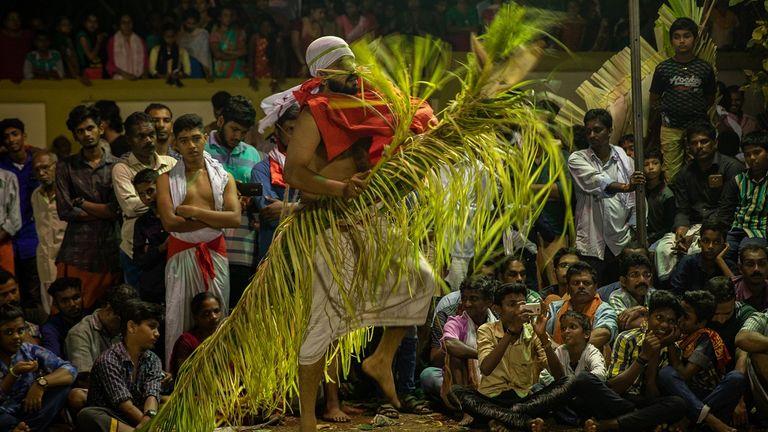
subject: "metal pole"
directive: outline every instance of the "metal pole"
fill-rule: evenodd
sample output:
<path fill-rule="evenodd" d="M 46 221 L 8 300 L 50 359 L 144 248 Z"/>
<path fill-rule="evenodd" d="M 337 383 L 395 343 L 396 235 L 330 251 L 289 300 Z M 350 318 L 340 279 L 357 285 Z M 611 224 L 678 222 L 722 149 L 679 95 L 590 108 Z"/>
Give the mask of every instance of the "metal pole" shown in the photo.
<path fill-rule="evenodd" d="M 630 36 L 632 93 L 632 117 L 634 129 L 635 165 L 636 170 L 642 171 L 644 164 L 643 137 L 644 130 L 643 125 L 641 60 L 640 25 L 640 15 L 639 0 L 629 0 Z M 647 233 L 645 189 L 641 187 L 636 190 L 636 216 L 638 241 L 647 247 Z"/>

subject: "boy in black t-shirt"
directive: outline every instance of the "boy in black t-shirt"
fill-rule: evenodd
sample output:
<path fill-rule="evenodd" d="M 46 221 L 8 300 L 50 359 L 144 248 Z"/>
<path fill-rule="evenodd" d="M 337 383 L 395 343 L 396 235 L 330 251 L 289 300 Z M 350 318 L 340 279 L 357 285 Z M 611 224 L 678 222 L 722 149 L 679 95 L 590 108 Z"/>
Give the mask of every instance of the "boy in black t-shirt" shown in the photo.
<path fill-rule="evenodd" d="M 655 69 L 650 90 L 650 110 L 649 122 L 654 123 L 661 115 L 661 126 L 660 141 L 665 162 L 664 169 L 667 179 L 672 180 L 684 163 L 684 147 L 682 141 L 683 130 L 690 125 L 708 121 L 707 112 L 714 103 L 716 88 L 715 72 L 710 64 L 696 57 L 694 51 L 698 35 L 698 27 L 695 22 L 688 18 L 677 18 L 670 28 L 670 39 L 675 52 L 674 56 L 660 63 Z"/>

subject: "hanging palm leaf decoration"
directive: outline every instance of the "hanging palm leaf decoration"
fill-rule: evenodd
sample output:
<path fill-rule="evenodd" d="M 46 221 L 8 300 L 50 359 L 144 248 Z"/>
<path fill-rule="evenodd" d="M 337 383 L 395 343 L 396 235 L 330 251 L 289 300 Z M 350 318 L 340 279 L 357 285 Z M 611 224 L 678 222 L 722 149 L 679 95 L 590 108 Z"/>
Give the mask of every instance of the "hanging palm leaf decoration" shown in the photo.
<path fill-rule="evenodd" d="M 584 102 L 584 106 L 556 95 L 548 94 L 548 98 L 563 106 L 556 120 L 561 124 L 568 127 L 582 123 L 586 110 L 594 108 L 603 108 L 609 111 L 614 119 L 612 142 L 617 142 L 620 136 L 633 132 L 631 91 L 631 53 L 628 46 L 606 61 L 601 68 L 577 88 L 576 92 Z M 707 0 L 703 6 L 697 6 L 697 0 L 667 0 L 668 3 L 661 6 L 654 30 L 657 49 L 641 38 L 641 76 L 644 99 L 643 106 L 647 117 L 649 105 L 648 98 L 652 76 L 657 65 L 674 54 L 669 37 L 669 29 L 675 19 L 687 16 L 699 24 L 700 30 L 695 50 L 696 56 L 715 66 L 716 47 L 707 34 L 705 25 L 715 2 Z"/>
<path fill-rule="evenodd" d="M 298 355 L 311 308 L 314 258 L 325 262 L 337 282 L 342 282 L 345 265 L 354 267 L 352 280 L 343 281 L 347 289 L 342 305 L 352 317 L 360 299 L 374 299 L 386 277 L 409 281 L 409 264 L 429 250 L 433 269 L 445 268 L 454 243 L 472 233 L 479 263 L 499 244 L 503 231 L 513 226 L 524 234 L 541 211 L 549 195 L 549 186 L 535 193 L 531 186 L 543 168 L 554 174 L 547 185 L 566 181 L 559 143 L 554 139 L 544 113 L 535 110 L 532 95 L 519 81 L 536 63 L 542 51 L 535 44 L 556 21 L 555 15 L 511 4 L 502 7 L 485 35 L 473 41 L 475 51 L 457 71 L 450 71 L 450 50 L 442 43 L 431 39 L 394 37 L 353 45 L 363 82 L 375 90 L 395 115 L 392 127 L 395 138 L 371 173 L 365 193 L 353 200 L 323 198 L 283 218 L 271 247 L 239 303 L 217 331 L 203 343 L 183 365 L 173 393 L 149 426 L 154 431 L 209 431 L 220 424 L 235 423 L 250 413 L 282 407 L 297 394 Z M 449 76 L 461 81 L 461 91 L 440 115 L 440 123 L 424 134 L 414 136 L 408 129 L 417 106 L 405 96 L 425 100 L 443 85 Z M 345 372 L 368 340 L 368 329 L 361 329 L 341 338 L 326 360 L 338 356 Z M 360 258 L 351 261 L 337 240 L 352 227 L 361 249 Z M 513 130 L 521 137 L 514 145 L 507 138 Z M 361 107 L 370 102 L 357 99 Z M 485 173 L 467 176 L 468 171 Z"/>

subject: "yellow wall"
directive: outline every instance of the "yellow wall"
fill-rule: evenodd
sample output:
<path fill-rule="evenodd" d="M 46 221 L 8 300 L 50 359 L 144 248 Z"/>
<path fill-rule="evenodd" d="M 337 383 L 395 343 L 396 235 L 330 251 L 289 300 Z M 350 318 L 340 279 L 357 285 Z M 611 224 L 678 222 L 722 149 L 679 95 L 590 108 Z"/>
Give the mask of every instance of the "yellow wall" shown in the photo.
<path fill-rule="evenodd" d="M 216 92 L 222 90 L 248 97 L 256 103 L 272 93 L 267 81 L 262 83 L 257 91 L 250 87 L 247 80 L 218 80 L 212 83 L 201 80 L 186 80 L 181 88 L 167 85 L 161 80 L 146 80 L 134 82 L 103 80 L 94 81 L 92 86 L 86 86 L 78 81 L 70 80 L 61 81 L 25 81 L 19 84 L 15 84 L 8 81 L 0 81 L 0 118 L 18 117 L 27 125 L 28 143 L 38 147 L 48 147 L 53 138 L 62 134 L 71 139 L 71 135 L 65 124 L 69 111 L 78 104 L 94 102 L 101 99 L 115 100 L 121 108 L 121 113 L 124 117 L 134 111 L 141 110 L 151 102 L 158 102 L 167 104 L 177 116 L 184 113 L 196 112 L 207 122 L 214 120 L 209 98 Z M 297 84 L 300 80 L 289 80 L 285 83 L 286 87 Z"/>
<path fill-rule="evenodd" d="M 47 148 L 55 137 L 62 134 L 71 139 L 71 135 L 65 125 L 68 112 L 76 105 L 101 99 L 115 100 L 120 107 L 123 118 L 134 111 L 141 110 L 150 102 L 159 102 L 167 104 L 176 116 L 185 113 L 194 112 L 200 115 L 207 123 L 213 120 L 210 102 L 211 95 L 220 90 L 249 97 L 256 106 L 265 97 L 273 92 L 267 81 L 262 81 L 257 91 L 250 87 L 247 80 L 217 80 L 211 83 L 201 80 L 184 80 L 184 87 L 180 88 L 167 85 L 161 80 L 124 81 L 98 80 L 88 87 L 75 80 L 53 81 L 27 81 L 17 84 L 0 80 L 0 118 L 17 117 L 24 121 L 28 130 L 28 144 Z M 527 78 L 542 81 L 539 86 L 567 98 L 576 98 L 575 89 L 593 72 L 599 68 L 612 53 L 579 53 L 577 57 L 563 54 L 545 56 L 537 67 Z M 760 68 L 759 58 L 741 53 L 720 53 L 718 57 L 718 78 L 727 84 L 742 84 L 746 81 L 742 70 Z M 432 101 L 438 111 L 450 98 L 457 88 L 454 82 Z M 762 108 L 762 99 L 748 92 L 745 107 L 746 112 L 759 112 Z M 281 84 L 281 90 L 300 83 L 299 79 L 291 79 Z M 262 116 L 261 110 L 257 109 L 258 117 Z"/>

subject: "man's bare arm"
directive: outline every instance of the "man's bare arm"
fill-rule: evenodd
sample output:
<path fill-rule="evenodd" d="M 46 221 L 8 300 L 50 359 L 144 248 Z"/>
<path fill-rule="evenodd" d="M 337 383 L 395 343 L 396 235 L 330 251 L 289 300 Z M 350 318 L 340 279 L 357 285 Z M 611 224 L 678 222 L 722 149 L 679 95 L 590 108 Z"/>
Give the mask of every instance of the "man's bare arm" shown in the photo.
<path fill-rule="evenodd" d="M 168 232 L 189 232 L 199 230 L 208 226 L 200 221 L 189 221 L 182 217 L 175 214 L 172 203 L 168 174 L 163 174 L 157 178 L 157 204 L 158 214 L 164 228 Z"/>
<path fill-rule="evenodd" d="M 320 132 L 309 110 L 303 110 L 298 117 L 290 145 L 288 149 L 284 171 L 286 181 L 292 187 L 308 193 L 320 195 L 340 197 L 344 196 L 345 182 L 325 178 L 309 168 L 315 156 L 316 151 L 321 141 Z"/>
<path fill-rule="evenodd" d="M 224 211 L 210 210 L 187 206 L 180 206 L 176 209 L 177 214 L 197 220 L 212 228 L 236 228 L 240 226 L 241 218 L 241 208 L 234 179 L 230 174 L 225 188 L 223 200 Z"/>

